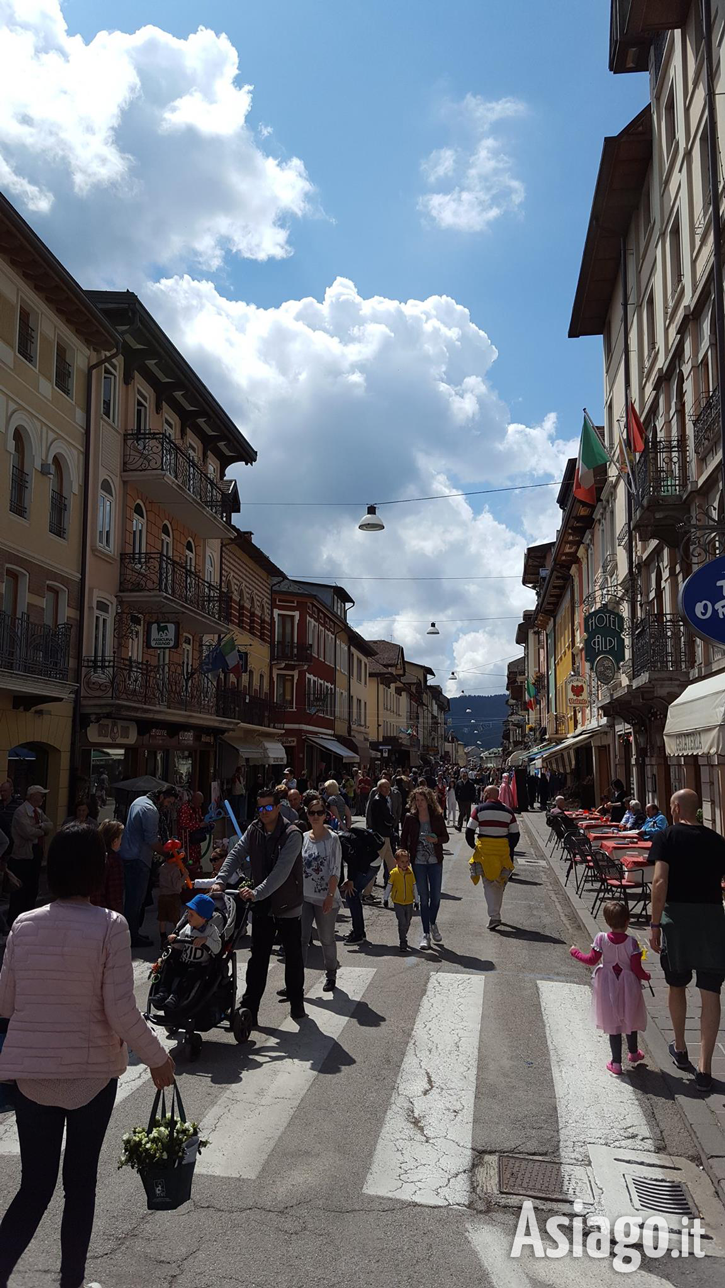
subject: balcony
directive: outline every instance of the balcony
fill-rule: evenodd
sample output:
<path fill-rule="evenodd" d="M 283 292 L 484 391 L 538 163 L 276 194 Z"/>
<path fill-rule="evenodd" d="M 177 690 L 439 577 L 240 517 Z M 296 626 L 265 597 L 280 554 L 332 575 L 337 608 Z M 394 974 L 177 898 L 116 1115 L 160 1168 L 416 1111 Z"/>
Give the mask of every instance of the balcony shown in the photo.
<path fill-rule="evenodd" d="M 287 640 L 276 640 L 272 647 L 272 660 L 276 663 L 293 663 L 303 666 L 312 660 L 312 646 L 308 644 L 303 644 Z"/>
<path fill-rule="evenodd" d="M 181 565 L 163 553 L 121 554 L 119 592 L 129 607 L 137 606 L 140 611 L 158 616 L 164 613 L 170 613 L 181 618 L 184 629 L 205 633 L 218 633 L 231 621 L 231 596 L 217 585 L 206 581 L 193 570 Z"/>
<path fill-rule="evenodd" d="M 690 475 L 688 455 L 681 442 L 662 443 L 649 441 L 636 462 L 635 469 L 636 492 L 633 515 L 633 531 L 644 541 L 656 539 L 672 547 L 678 547 L 681 538 L 678 528 L 687 515 L 685 495 Z"/>
<path fill-rule="evenodd" d="M 266 698 L 261 698 L 245 693 L 240 689 L 220 688 L 218 692 L 217 710 L 218 714 L 245 724 L 266 728 L 271 727 L 284 728 L 284 707 Z"/>
<path fill-rule="evenodd" d="M 705 457 L 718 440 L 720 428 L 720 393 L 718 387 L 712 393 L 700 399 L 694 406 L 692 416 L 694 435 L 694 446 L 696 455 L 701 459 Z"/>
<path fill-rule="evenodd" d="M 629 524 L 625 523 L 618 533 L 617 539 L 617 543 L 620 548 L 626 548 L 628 543 Z"/>
<path fill-rule="evenodd" d="M 632 667 L 633 683 L 662 680 L 668 685 L 680 683 L 680 687 L 688 681 L 690 668 L 694 665 L 694 643 L 681 618 L 675 615 L 649 614 L 635 624 L 632 648 Z"/>
<path fill-rule="evenodd" d="M 58 537 L 63 538 L 67 537 L 67 500 L 63 494 L 51 489 L 50 500 L 49 527 L 50 533 Z"/>
<path fill-rule="evenodd" d="M 224 691 L 218 690 L 216 678 L 188 670 L 179 663 L 143 662 L 115 657 L 83 658 L 81 690 L 85 706 L 100 710 L 113 706 L 125 707 L 136 712 L 143 709 L 183 712 L 187 717 L 202 716 L 207 721 L 221 717 L 228 724 L 238 718 L 219 711 L 219 696 Z"/>
<path fill-rule="evenodd" d="M 610 25 L 610 52 L 609 63 L 610 71 L 619 73 L 647 71 L 650 47 L 655 43 L 655 80 L 661 64 L 667 30 L 683 27 L 687 19 L 691 0 L 611 0 Z"/>
<path fill-rule="evenodd" d="M 28 615 L 12 616 L 0 611 L 0 669 L 29 677 L 65 683 L 69 681 L 71 625 L 65 624 L 54 627 L 41 623 L 31 621 Z M 8 687 L 4 677 L 2 687 Z"/>
<path fill-rule="evenodd" d="M 20 517 L 26 518 L 28 513 L 28 492 L 29 480 L 27 472 L 13 465 L 11 469 L 10 492 L 10 500 L 9 504 L 10 512 Z"/>
<path fill-rule="evenodd" d="M 232 499 L 169 435 L 158 432 L 134 432 L 124 435 L 123 478 L 137 484 L 149 498 L 162 504 L 172 504 L 178 517 L 203 538 L 228 537 L 232 518 Z"/>

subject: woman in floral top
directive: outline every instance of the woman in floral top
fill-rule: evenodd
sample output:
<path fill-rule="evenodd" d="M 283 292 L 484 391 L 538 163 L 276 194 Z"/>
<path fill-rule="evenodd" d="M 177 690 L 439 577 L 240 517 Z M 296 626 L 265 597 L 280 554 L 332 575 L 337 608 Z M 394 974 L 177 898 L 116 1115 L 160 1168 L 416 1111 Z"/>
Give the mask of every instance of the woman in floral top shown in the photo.
<path fill-rule="evenodd" d="M 317 797 L 305 803 L 310 830 L 303 834 L 302 852 L 304 891 L 301 925 L 303 956 L 306 961 L 313 921 L 317 924 L 326 972 L 324 991 L 334 991 L 338 963 L 335 939 L 335 925 L 341 901 L 338 891 L 342 854 L 339 837 L 325 825 L 326 807 L 321 798 Z"/>

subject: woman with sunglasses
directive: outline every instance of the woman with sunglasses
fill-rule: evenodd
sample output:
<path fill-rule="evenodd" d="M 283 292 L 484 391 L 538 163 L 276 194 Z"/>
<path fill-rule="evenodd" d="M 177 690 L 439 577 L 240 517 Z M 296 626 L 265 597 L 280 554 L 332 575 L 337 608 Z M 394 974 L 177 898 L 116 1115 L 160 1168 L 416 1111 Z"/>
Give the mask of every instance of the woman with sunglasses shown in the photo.
<path fill-rule="evenodd" d="M 306 961 L 313 921 L 316 923 L 321 945 L 326 976 L 322 991 L 334 991 L 339 966 L 335 938 L 335 926 L 341 902 L 338 889 L 342 858 L 341 842 L 337 834 L 326 825 L 327 807 L 319 796 L 305 804 L 310 830 L 303 834 L 302 849 L 304 898 L 301 929 L 304 961 Z"/>
<path fill-rule="evenodd" d="M 420 904 L 422 935 L 419 947 L 425 950 L 431 948 L 431 936 L 436 943 L 442 943 L 442 935 L 437 925 L 437 917 L 441 901 L 443 846 L 449 838 L 441 811 L 433 791 L 426 786 L 418 786 L 411 795 L 401 834 L 401 846 L 411 854 Z"/>

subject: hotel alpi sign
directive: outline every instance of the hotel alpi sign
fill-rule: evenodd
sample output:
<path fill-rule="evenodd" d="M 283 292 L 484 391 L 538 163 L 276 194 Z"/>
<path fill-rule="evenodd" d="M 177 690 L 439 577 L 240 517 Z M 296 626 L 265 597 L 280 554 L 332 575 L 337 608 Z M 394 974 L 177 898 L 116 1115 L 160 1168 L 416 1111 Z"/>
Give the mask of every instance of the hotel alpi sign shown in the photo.
<path fill-rule="evenodd" d="M 591 665 L 600 657 L 605 655 L 611 657 L 618 666 L 624 661 L 625 652 L 623 635 L 624 620 L 621 614 L 607 608 L 601 608 L 588 613 L 584 618 L 585 640 L 585 661 Z"/>

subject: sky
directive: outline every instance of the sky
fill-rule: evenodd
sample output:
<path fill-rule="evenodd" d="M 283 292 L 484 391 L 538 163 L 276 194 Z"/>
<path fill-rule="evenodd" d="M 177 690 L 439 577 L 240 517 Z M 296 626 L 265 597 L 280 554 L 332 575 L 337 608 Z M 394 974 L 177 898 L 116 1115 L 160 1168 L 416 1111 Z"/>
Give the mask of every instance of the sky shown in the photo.
<path fill-rule="evenodd" d="M 567 332 L 603 137 L 618 132 L 647 102 L 646 78 L 608 73 L 608 0 L 509 0 L 384 0 L 206 0 L 205 6 L 172 0 L 0 0 L 0 187 L 84 286 L 136 290 L 235 419 L 260 455 L 255 467 L 235 467 L 243 505 L 237 521 L 291 575 L 340 581 L 357 601 L 349 619 L 367 637 L 396 639 L 411 659 L 431 665 L 449 694 L 501 692 L 519 617 L 532 598 L 519 581 L 525 545 L 552 538 L 557 528 L 556 482 L 577 446 L 583 406 L 602 416 L 601 343 L 596 339 L 568 340 Z M 356 528 L 366 503 L 406 500 L 380 509 L 386 530 L 365 535 Z M 534 484 L 547 486 L 408 504 L 409 498 Z"/>

